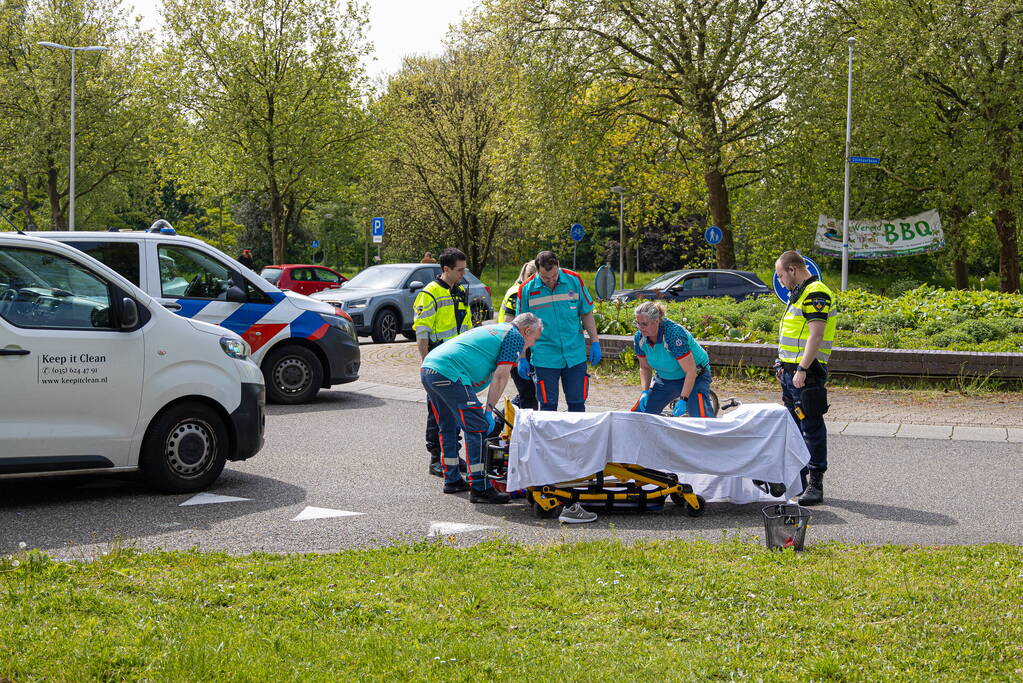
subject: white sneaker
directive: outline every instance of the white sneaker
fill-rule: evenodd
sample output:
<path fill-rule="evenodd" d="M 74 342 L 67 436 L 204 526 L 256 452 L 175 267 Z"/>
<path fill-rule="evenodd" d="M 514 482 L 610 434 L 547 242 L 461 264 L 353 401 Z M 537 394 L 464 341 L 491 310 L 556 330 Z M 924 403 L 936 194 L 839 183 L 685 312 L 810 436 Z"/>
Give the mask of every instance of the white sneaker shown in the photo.
<path fill-rule="evenodd" d="M 570 506 L 566 507 L 561 513 L 559 517 L 560 522 L 568 524 L 585 523 L 597 520 L 597 514 L 587 511 L 579 503 L 575 503 Z"/>

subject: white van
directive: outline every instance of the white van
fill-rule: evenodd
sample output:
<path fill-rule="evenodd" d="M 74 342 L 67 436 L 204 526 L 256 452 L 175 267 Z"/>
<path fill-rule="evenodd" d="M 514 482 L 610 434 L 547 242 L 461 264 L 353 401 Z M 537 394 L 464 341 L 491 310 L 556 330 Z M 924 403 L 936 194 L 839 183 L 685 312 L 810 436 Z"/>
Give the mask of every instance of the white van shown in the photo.
<path fill-rule="evenodd" d="M 226 327 L 241 336 L 251 346 L 253 359 L 263 371 L 269 402 L 294 404 L 310 402 L 320 389 L 359 379 L 360 353 L 357 334 L 349 316 L 332 305 L 292 292 L 284 292 L 222 252 L 200 240 L 175 234 L 167 222 L 159 220 L 149 232 L 40 232 L 32 234 L 70 244 L 111 267 L 178 315 Z"/>
<path fill-rule="evenodd" d="M 263 443 L 265 393 L 261 371 L 248 357 L 248 343 L 224 328 L 176 316 L 116 272 L 70 246 L 17 233 L 0 233 L 0 478 L 141 470 L 151 486 L 171 493 L 201 490 L 217 479 L 227 460 L 244 460 L 258 452 Z"/>

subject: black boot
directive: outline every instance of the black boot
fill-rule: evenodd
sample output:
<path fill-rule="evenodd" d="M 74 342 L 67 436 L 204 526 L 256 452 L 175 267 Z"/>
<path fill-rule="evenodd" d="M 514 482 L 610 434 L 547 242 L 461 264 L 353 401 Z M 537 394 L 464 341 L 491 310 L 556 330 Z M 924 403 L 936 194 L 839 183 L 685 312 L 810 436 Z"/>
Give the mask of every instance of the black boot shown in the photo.
<path fill-rule="evenodd" d="M 799 504 L 803 506 L 813 506 L 823 503 L 823 488 L 824 472 L 816 471 L 809 471 L 809 482 L 805 490 L 799 500 Z"/>
<path fill-rule="evenodd" d="M 443 468 L 440 460 L 441 456 L 440 451 L 431 451 L 430 454 L 429 474 L 435 476 L 444 478 Z"/>

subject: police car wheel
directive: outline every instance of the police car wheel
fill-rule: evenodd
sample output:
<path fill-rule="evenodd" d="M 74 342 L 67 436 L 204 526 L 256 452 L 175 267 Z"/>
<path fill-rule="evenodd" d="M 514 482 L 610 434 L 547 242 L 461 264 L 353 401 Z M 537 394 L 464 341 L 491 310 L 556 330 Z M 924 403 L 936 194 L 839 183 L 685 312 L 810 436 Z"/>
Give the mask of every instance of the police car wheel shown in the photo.
<path fill-rule="evenodd" d="M 140 466 L 147 483 L 154 488 L 169 493 L 183 493 L 199 491 L 210 485 L 220 474 L 224 467 L 229 446 L 228 434 L 223 420 L 218 413 L 208 406 L 198 403 L 183 403 L 174 406 L 160 414 L 152 424 L 144 440 L 140 461 Z"/>
<path fill-rule="evenodd" d="M 394 341 L 397 335 L 399 327 L 399 320 L 397 315 L 392 309 L 384 309 L 375 317 L 371 333 L 372 338 L 375 343 L 390 343 Z"/>
<path fill-rule="evenodd" d="M 263 372 L 269 401 L 280 404 L 297 404 L 309 402 L 317 393 L 322 383 L 323 369 L 317 356 L 309 349 L 299 346 L 285 346 L 271 352 L 263 363 Z"/>

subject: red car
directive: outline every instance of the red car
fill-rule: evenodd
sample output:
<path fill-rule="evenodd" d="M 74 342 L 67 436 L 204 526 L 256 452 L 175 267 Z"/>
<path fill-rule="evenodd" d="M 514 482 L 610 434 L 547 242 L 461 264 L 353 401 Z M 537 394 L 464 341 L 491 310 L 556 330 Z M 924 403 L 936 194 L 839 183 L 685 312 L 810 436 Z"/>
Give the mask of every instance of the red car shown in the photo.
<path fill-rule="evenodd" d="M 349 279 L 332 269 L 324 266 L 299 264 L 286 264 L 284 265 L 270 265 L 263 268 L 260 273 L 261 276 L 282 290 L 291 290 L 306 295 L 310 295 L 317 292 L 340 287 Z"/>

